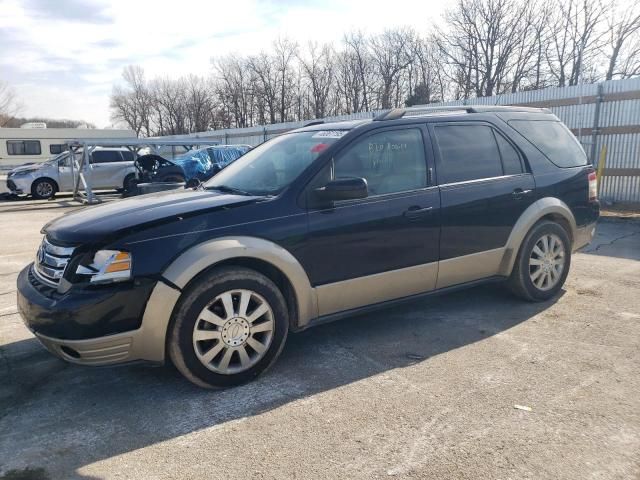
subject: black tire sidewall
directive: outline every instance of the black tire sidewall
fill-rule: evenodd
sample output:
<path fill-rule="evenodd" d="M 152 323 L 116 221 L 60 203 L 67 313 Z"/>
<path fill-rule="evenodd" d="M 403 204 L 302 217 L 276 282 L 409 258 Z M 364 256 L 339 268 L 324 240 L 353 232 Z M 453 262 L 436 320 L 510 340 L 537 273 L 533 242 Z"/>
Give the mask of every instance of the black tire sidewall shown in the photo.
<path fill-rule="evenodd" d="M 184 297 L 174 315 L 174 320 L 170 335 L 172 359 L 180 371 L 184 367 L 188 378 L 201 386 L 217 388 L 223 388 L 242 384 L 252 380 L 262 373 L 276 360 L 284 345 L 288 331 L 288 311 L 283 297 L 273 282 L 257 272 L 246 269 L 227 268 L 219 270 L 214 274 L 200 279 L 194 287 L 185 292 Z M 273 312 L 275 328 L 272 341 L 266 354 L 258 363 L 246 371 L 229 375 L 219 374 L 206 368 L 197 357 L 194 350 L 192 337 L 194 326 L 201 311 L 219 294 L 233 289 L 245 289 L 254 291 L 263 297 L 269 304 Z"/>
<path fill-rule="evenodd" d="M 123 182 L 123 191 L 126 193 L 130 193 L 134 190 L 136 186 L 135 182 L 136 178 L 135 174 L 128 174 L 125 178 Z"/>
<path fill-rule="evenodd" d="M 534 227 L 527 236 L 523 245 L 523 249 L 519 261 L 520 261 L 521 281 L 526 292 L 532 299 L 540 301 L 547 300 L 556 296 L 563 286 L 569 273 L 571 261 L 571 243 L 568 235 L 565 229 L 561 226 L 552 222 L 543 222 Z M 559 281 L 554 287 L 548 290 L 542 290 L 535 286 L 529 275 L 529 260 L 534 246 L 541 237 L 547 234 L 554 234 L 558 236 L 563 243 L 565 254 L 565 261 L 564 268 Z"/>
<path fill-rule="evenodd" d="M 33 183 L 31 188 L 31 192 L 32 196 L 36 199 L 42 200 L 51 198 L 55 195 L 56 191 L 56 187 L 54 183 L 50 180 L 42 178 L 40 178 Z M 37 186 L 44 183 L 46 183 L 52 186 L 52 191 L 51 195 L 47 196 L 42 196 L 37 193 Z"/>

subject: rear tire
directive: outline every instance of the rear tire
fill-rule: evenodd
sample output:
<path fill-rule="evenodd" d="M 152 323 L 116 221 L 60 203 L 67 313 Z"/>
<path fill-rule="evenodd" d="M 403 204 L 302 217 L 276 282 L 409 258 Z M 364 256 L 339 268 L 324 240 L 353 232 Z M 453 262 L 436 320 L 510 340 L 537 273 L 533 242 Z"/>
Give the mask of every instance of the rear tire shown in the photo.
<path fill-rule="evenodd" d="M 571 243 L 568 235 L 564 228 L 558 224 L 550 221 L 542 221 L 533 226 L 523 241 L 507 284 L 512 292 L 519 297 L 532 302 L 544 301 L 556 296 L 564 284 L 570 268 L 571 258 Z"/>
<path fill-rule="evenodd" d="M 53 181 L 49 179 L 45 178 L 41 178 L 36 180 L 31 187 L 31 193 L 33 198 L 40 200 L 52 198 L 55 194 L 57 190 L 57 187 Z"/>
<path fill-rule="evenodd" d="M 288 332 L 289 317 L 285 300 L 277 286 L 268 278 L 254 270 L 238 267 L 220 267 L 202 275 L 183 293 L 168 333 L 168 353 L 176 368 L 191 382 L 205 388 L 225 388 L 248 382 L 262 373 L 274 363 L 284 346 Z"/>

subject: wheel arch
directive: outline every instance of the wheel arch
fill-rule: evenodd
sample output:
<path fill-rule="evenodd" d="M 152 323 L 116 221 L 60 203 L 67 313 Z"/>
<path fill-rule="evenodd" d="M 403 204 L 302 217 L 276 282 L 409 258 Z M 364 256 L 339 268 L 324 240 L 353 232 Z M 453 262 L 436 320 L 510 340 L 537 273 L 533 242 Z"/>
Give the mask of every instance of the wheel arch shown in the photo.
<path fill-rule="evenodd" d="M 209 267 L 200 272 L 190 280 L 186 287 L 187 288 L 193 283 L 197 282 L 198 278 L 219 267 L 241 267 L 250 269 L 262 274 L 275 283 L 283 295 L 289 312 L 289 325 L 292 330 L 298 329 L 299 322 L 298 317 L 298 302 L 295 290 L 290 280 L 283 271 L 274 265 L 260 258 L 247 256 L 248 257 L 234 257 L 223 260 L 213 264 Z"/>
<path fill-rule="evenodd" d="M 291 253 L 273 242 L 261 238 L 241 236 L 237 237 L 224 237 L 199 244 L 188 249 L 170 263 L 161 275 L 161 280 L 157 282 L 147 303 L 140 328 L 134 341 L 139 358 L 159 362 L 166 361 L 166 338 L 174 310 L 178 303 L 185 288 L 201 274 L 213 268 L 223 265 L 236 265 L 254 269 L 268 277 L 284 290 L 283 294 L 290 310 L 291 317 L 295 323 L 291 325 L 293 330 L 302 329 L 314 318 L 318 317 L 318 310 L 316 293 L 304 269 Z"/>
<path fill-rule="evenodd" d="M 33 180 L 29 188 L 30 188 L 31 191 L 36 184 L 36 183 L 42 180 L 47 180 L 51 182 L 53 184 L 55 192 L 59 192 L 60 190 L 58 182 L 54 179 L 50 177 L 46 176 L 42 176 L 37 178 Z"/>
<path fill-rule="evenodd" d="M 271 279 L 281 289 L 290 310 L 293 330 L 302 327 L 318 314 L 315 292 L 305 271 L 298 261 L 290 252 L 273 242 L 255 237 L 241 236 L 237 237 L 225 237 L 202 243 L 191 248 L 179 256 L 165 269 L 162 276 L 180 288 L 185 289 L 190 282 L 203 272 L 221 265 L 236 265 L 254 269 Z"/>
<path fill-rule="evenodd" d="M 499 270 L 499 274 L 505 276 L 509 276 L 512 270 L 519 250 L 525 237 L 534 225 L 540 221 L 546 219 L 553 221 L 561 225 L 566 230 L 573 246 L 576 236 L 576 230 L 577 230 L 575 218 L 568 205 L 558 198 L 552 197 L 545 197 L 538 200 L 531 205 L 523 212 L 513 228 L 505 246 L 505 250 Z"/>

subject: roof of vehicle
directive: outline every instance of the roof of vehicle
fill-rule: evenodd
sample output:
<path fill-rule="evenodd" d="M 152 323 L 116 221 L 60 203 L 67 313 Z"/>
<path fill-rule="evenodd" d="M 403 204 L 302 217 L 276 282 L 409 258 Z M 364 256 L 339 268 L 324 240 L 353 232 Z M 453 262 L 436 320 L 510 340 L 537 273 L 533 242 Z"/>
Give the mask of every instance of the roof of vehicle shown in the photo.
<path fill-rule="evenodd" d="M 549 114 L 553 113 L 548 109 L 517 106 L 468 105 L 456 106 L 427 106 L 429 105 L 404 108 L 396 108 L 385 111 L 371 119 L 354 120 L 325 123 L 321 121 L 313 121 L 307 125 L 292 131 L 292 132 L 307 131 L 330 130 L 350 130 L 365 124 L 371 124 L 372 122 L 391 121 L 403 119 L 408 120 L 418 117 L 452 115 L 504 113 Z"/>

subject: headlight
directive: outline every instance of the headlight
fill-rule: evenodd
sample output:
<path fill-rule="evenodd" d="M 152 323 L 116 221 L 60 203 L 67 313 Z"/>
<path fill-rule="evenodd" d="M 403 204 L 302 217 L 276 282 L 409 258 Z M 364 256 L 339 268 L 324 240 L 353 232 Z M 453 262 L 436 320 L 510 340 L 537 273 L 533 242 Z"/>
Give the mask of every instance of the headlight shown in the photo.
<path fill-rule="evenodd" d="M 95 284 L 98 283 L 109 283 L 129 280 L 131 277 L 132 260 L 130 252 L 125 252 L 113 250 L 100 250 L 95 253 L 92 263 L 88 266 L 82 265 L 77 266 L 76 274 L 86 276 L 90 276 L 90 282 Z"/>
<path fill-rule="evenodd" d="M 21 170 L 23 171 L 13 172 L 10 176 L 14 177 L 21 176 L 22 176 L 34 173 L 37 170 Z"/>

